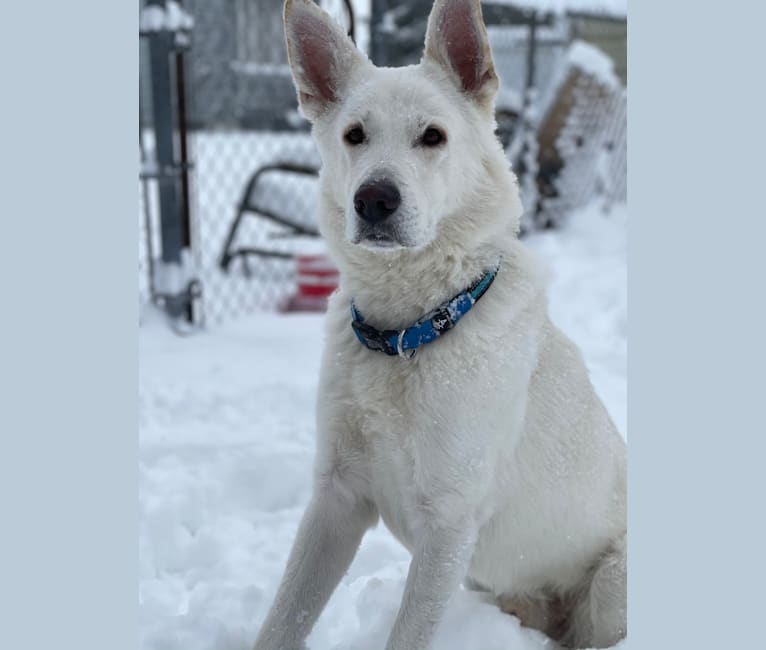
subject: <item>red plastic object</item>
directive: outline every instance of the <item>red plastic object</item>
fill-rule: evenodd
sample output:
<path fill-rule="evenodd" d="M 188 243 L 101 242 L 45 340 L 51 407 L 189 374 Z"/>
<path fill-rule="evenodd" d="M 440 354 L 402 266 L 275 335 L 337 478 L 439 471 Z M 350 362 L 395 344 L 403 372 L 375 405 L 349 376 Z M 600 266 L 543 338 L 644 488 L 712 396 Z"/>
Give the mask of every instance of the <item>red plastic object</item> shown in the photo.
<path fill-rule="evenodd" d="M 286 303 L 283 311 L 325 311 L 327 306 L 327 298 L 337 289 L 339 280 L 338 270 L 326 255 L 302 255 L 296 257 L 297 275 L 297 291 Z"/>

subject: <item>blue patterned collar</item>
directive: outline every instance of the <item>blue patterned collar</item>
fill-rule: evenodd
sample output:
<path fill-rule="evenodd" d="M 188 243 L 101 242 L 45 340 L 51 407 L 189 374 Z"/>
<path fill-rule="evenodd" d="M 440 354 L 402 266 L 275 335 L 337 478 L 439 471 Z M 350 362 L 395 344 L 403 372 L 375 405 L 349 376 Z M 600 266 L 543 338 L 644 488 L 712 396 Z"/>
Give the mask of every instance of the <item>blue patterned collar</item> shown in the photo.
<path fill-rule="evenodd" d="M 422 317 L 414 325 L 402 330 L 378 330 L 368 324 L 351 300 L 352 327 L 360 343 L 371 350 L 379 351 L 391 356 L 400 356 L 408 359 L 413 357 L 419 347 L 433 341 L 456 326 L 458 322 L 486 292 L 494 280 L 499 269 L 499 262 L 496 267 L 488 271 L 478 280 L 465 290 Z"/>

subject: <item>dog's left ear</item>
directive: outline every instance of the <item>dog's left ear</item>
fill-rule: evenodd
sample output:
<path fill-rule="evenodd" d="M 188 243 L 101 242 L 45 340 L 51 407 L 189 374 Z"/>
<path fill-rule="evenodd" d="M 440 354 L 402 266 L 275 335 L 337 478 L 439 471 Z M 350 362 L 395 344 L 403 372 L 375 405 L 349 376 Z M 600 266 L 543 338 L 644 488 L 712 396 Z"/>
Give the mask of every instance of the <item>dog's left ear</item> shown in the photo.
<path fill-rule="evenodd" d="M 284 20 L 288 59 L 298 93 L 298 98 L 305 115 L 312 121 L 341 98 L 349 81 L 353 67 L 365 61 L 364 57 L 338 25 L 312 0 L 285 0 L 284 11 Z"/>
<path fill-rule="evenodd" d="M 483 107 L 491 111 L 498 86 L 498 79 L 494 69 L 488 38 L 482 15 L 480 0 L 435 0 L 429 19 L 426 37 L 424 59 L 429 59 L 441 65 L 450 75 L 461 90 L 479 103 Z"/>

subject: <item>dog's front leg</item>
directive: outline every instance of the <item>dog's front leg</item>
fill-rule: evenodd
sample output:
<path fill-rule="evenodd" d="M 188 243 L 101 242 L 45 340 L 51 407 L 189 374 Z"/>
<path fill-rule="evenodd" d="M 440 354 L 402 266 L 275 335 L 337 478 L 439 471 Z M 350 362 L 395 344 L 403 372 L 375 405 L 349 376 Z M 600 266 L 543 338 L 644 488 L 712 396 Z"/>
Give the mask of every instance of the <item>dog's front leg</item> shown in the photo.
<path fill-rule="evenodd" d="M 425 650 L 450 598 L 464 577 L 476 538 L 476 528 L 471 518 L 466 517 L 448 525 L 430 526 L 423 533 L 412 559 L 402 601 L 394 627 L 385 650 Z"/>
<path fill-rule="evenodd" d="M 367 502 L 353 498 L 341 487 L 329 480 L 327 485 L 317 490 L 304 515 L 273 605 L 262 626 L 254 650 L 297 650 L 305 648 L 304 642 L 332 593 L 352 561 L 364 533 L 376 520 L 377 514 L 373 506 Z"/>

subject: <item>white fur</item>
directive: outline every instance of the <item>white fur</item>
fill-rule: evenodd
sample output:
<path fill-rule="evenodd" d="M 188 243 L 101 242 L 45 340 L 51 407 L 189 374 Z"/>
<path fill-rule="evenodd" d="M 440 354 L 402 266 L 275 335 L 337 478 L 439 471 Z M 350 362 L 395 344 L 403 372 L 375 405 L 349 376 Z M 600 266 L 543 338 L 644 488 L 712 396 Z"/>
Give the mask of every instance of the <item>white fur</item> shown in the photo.
<path fill-rule="evenodd" d="M 256 643 L 256 650 L 299 649 L 352 558 L 365 531 L 380 519 L 414 555 L 401 607 L 387 645 L 388 650 L 426 649 L 448 599 L 462 580 L 493 593 L 503 602 L 527 602 L 527 622 L 576 647 L 609 646 L 625 636 L 626 447 L 591 385 L 580 352 L 548 319 L 543 274 L 515 236 L 521 210 L 516 182 L 492 130 L 491 84 L 468 92 L 461 88 L 447 62 L 428 53 L 440 50 L 441 25 L 470 13 L 470 29 L 486 44 L 477 0 L 438 0 L 432 13 L 424 60 L 419 66 L 379 70 L 345 44 L 343 34 L 308 0 L 286 1 L 287 43 L 300 98 L 314 122 L 314 135 L 322 156 L 320 226 L 341 272 L 341 287 L 330 302 L 318 404 L 318 441 L 314 495 L 303 520 L 274 604 Z M 352 297 L 370 325 L 398 330 L 469 285 L 500 258 L 503 266 L 490 289 L 456 328 L 408 360 L 368 350 L 358 343 L 350 326 L 349 304 Z M 354 193 L 361 183 L 382 173 L 395 180 L 401 189 L 400 246 L 382 249 L 355 243 Z M 333 34 L 327 46 L 346 52 L 333 81 L 335 92 L 323 98 L 313 94 L 300 62 L 305 53 L 302 32 L 317 20 Z M 419 132 L 434 122 L 447 132 L 447 145 L 433 151 L 412 145 Z M 370 140 L 360 148 L 343 143 L 345 130 L 353 122 L 362 122 Z M 554 603 L 565 602 L 566 624 L 554 623 Z"/>

